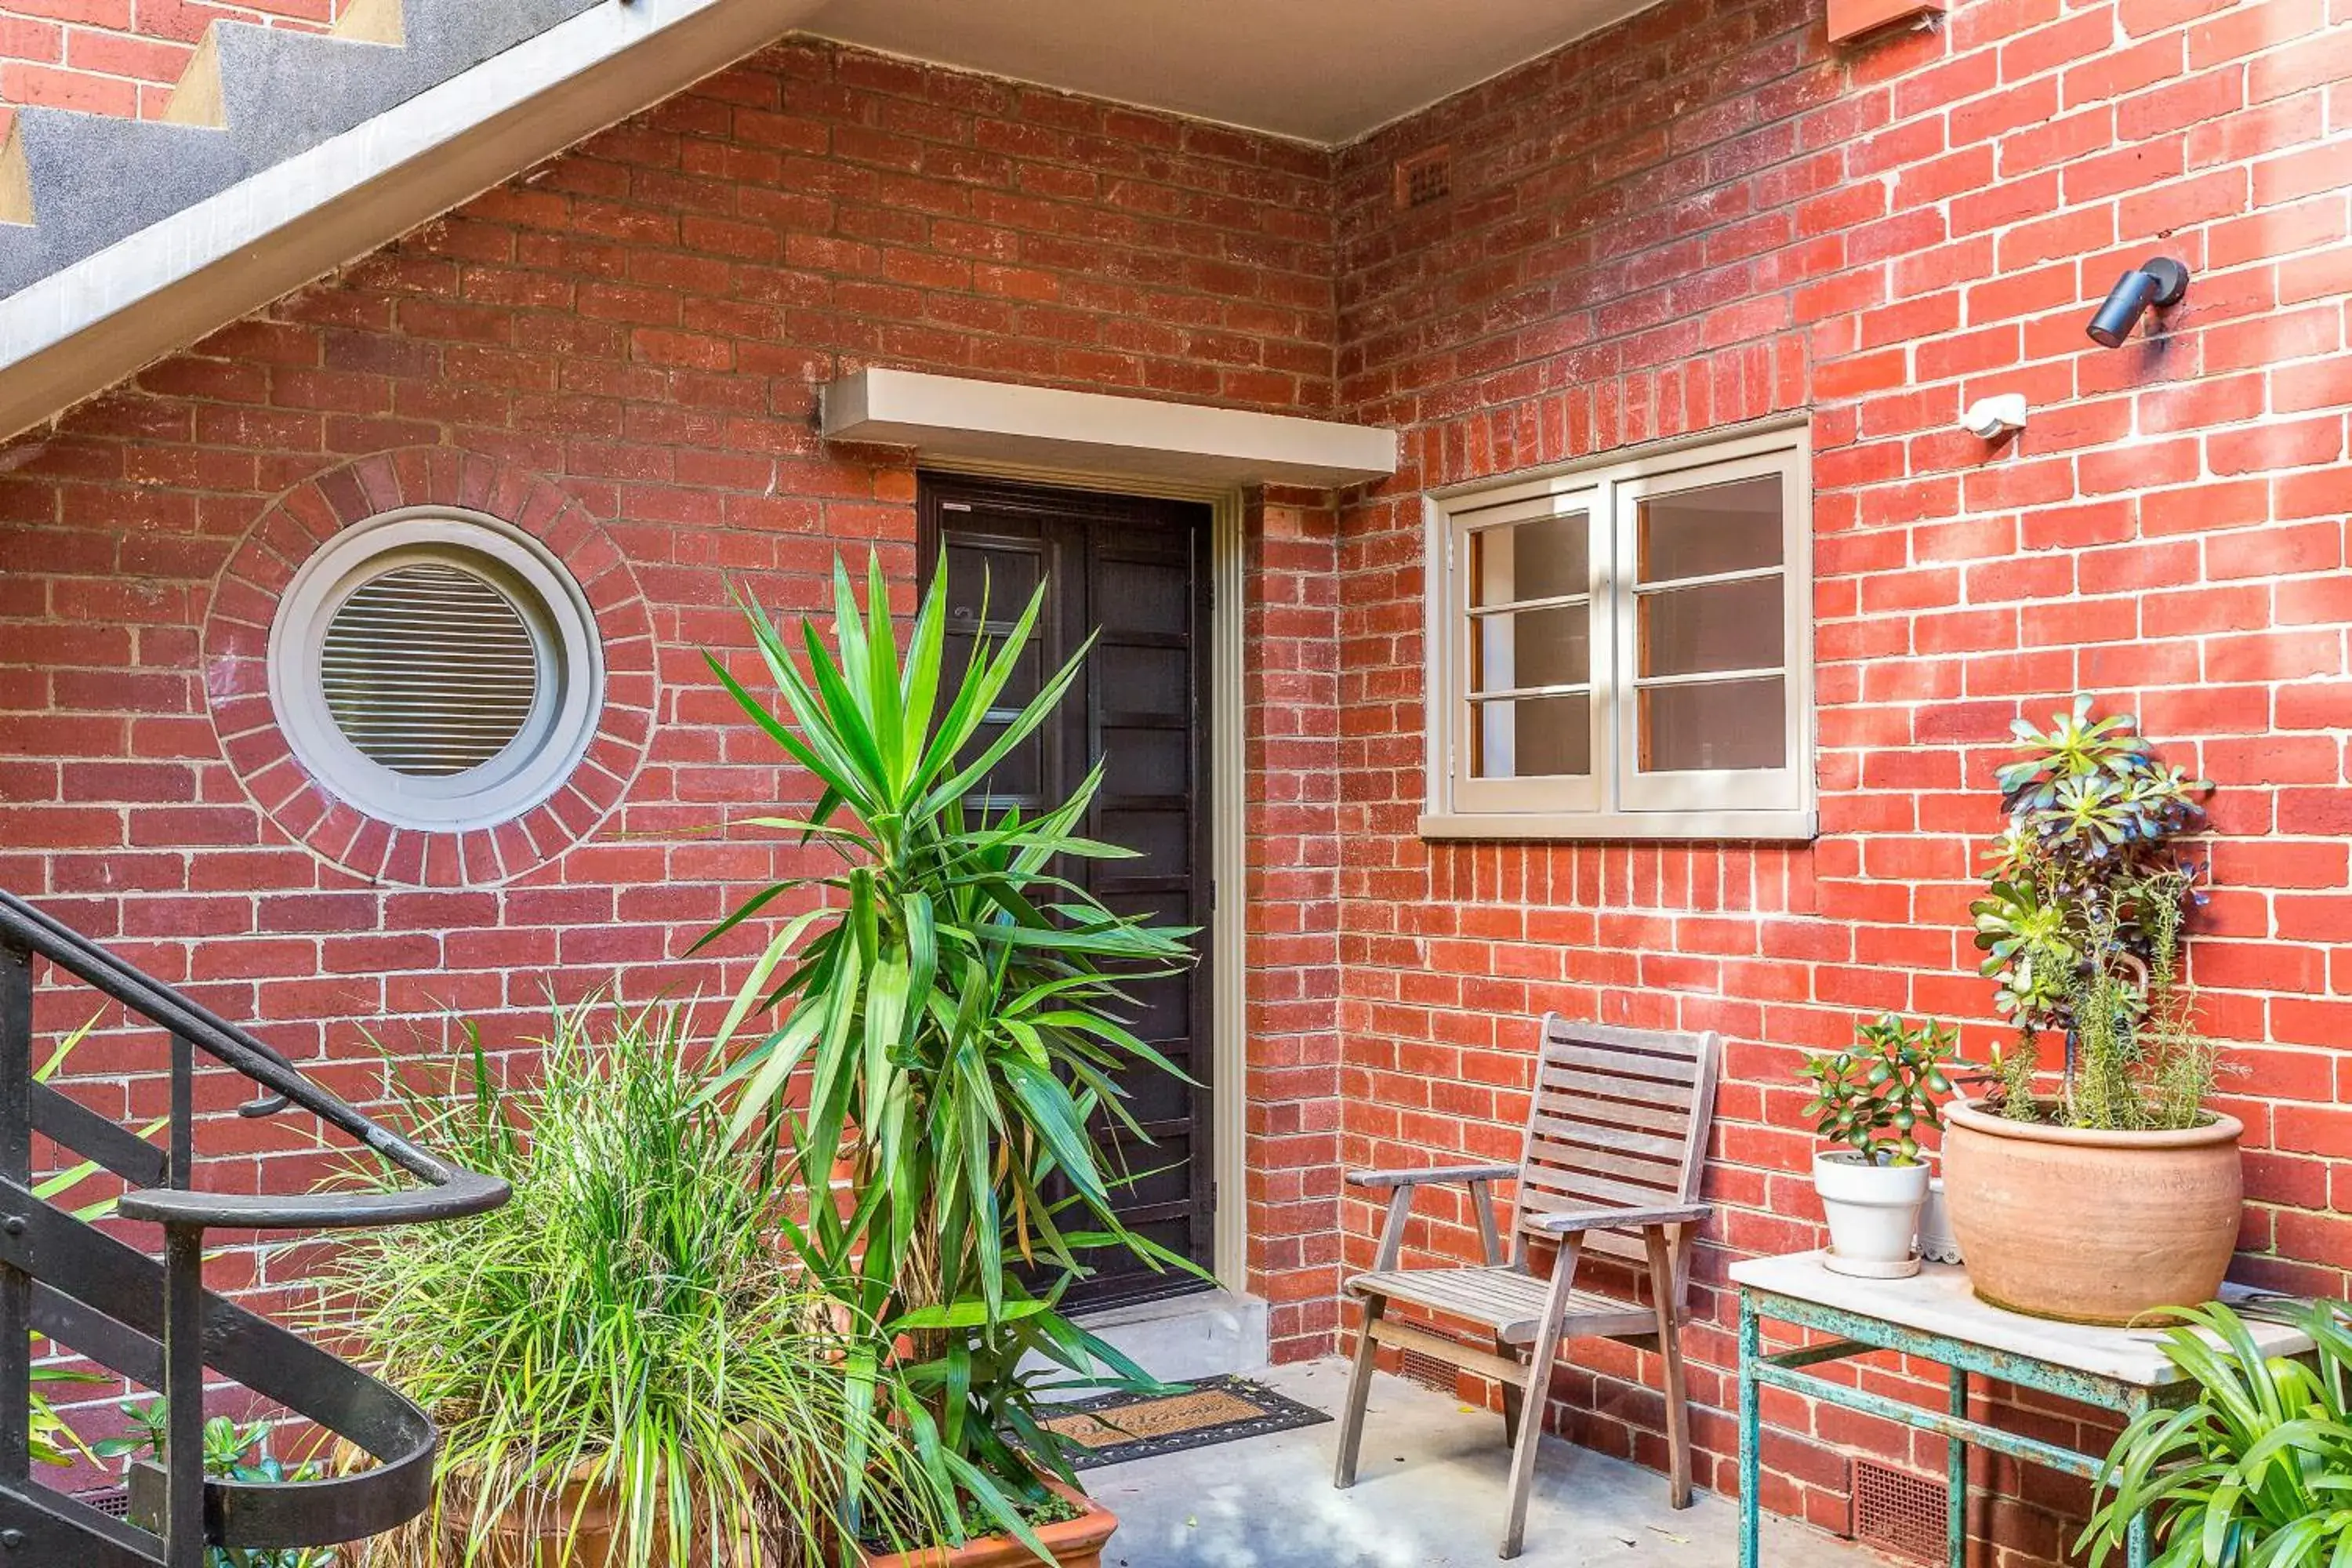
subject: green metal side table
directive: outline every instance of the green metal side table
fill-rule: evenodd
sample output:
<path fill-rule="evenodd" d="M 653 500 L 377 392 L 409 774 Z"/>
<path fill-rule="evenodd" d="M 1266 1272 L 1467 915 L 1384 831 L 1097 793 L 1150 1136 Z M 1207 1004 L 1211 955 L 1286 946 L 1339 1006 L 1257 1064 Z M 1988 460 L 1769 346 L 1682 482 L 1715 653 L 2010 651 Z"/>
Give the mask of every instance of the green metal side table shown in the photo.
<path fill-rule="evenodd" d="M 1948 1447 L 1948 1545 L 1950 1568 L 1966 1568 L 1968 1447 L 1974 1446 L 2087 1478 L 2095 1476 L 2103 1458 L 2000 1429 L 1967 1415 L 1969 1374 L 2044 1392 L 2131 1417 L 2149 1408 L 2187 1403 L 2195 1390 L 2160 1353 L 2159 1331 L 2098 1328 L 2046 1321 L 1991 1307 L 1974 1297 L 1960 1267 L 1928 1262 L 1913 1279 L 1864 1280 L 1831 1272 L 1812 1252 L 1742 1261 L 1729 1270 L 1739 1291 L 1740 1568 L 1759 1568 L 1760 1393 L 1768 1385 L 1942 1436 Z M 1947 1406 L 1930 1410 L 1814 1375 L 1805 1369 L 1874 1351 L 1896 1352 L 1941 1364 L 1948 1370 Z M 1762 1347 L 1766 1319 L 1829 1335 L 1832 1339 L 1767 1355 Z M 2294 1355 L 2312 1348 L 2305 1335 L 2280 1325 L 2255 1324 L 2252 1330 L 2265 1354 Z M 2145 1568 L 2150 1552 L 2145 1519 L 2132 1527 L 2128 1557 L 2131 1568 Z M 2225 1288 L 2225 1300 L 2248 1293 Z"/>

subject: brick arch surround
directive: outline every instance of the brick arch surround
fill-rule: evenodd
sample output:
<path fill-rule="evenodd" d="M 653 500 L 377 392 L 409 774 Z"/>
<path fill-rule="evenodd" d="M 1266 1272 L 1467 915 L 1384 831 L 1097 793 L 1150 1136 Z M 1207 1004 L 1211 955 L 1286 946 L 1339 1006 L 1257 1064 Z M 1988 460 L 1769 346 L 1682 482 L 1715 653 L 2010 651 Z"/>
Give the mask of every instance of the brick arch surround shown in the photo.
<path fill-rule="evenodd" d="M 417 447 L 374 455 L 319 474 L 282 496 L 262 514 L 221 572 L 204 627 L 203 670 L 209 713 L 222 752 L 247 794 L 279 830 L 325 861 L 374 883 L 425 887 L 500 884 L 554 858 L 588 836 L 620 802 L 644 759 L 657 698 L 652 625 L 635 572 L 596 519 L 552 480 L 501 460 L 449 447 Z M 394 510 L 434 505 L 462 508 L 502 520 L 537 539 L 577 581 L 593 613 L 605 669 L 597 731 L 579 765 L 550 798 L 520 816 L 487 829 L 456 832 L 395 826 L 370 817 L 314 781 L 295 758 L 268 694 L 267 646 L 280 596 L 304 561 L 342 530 Z"/>

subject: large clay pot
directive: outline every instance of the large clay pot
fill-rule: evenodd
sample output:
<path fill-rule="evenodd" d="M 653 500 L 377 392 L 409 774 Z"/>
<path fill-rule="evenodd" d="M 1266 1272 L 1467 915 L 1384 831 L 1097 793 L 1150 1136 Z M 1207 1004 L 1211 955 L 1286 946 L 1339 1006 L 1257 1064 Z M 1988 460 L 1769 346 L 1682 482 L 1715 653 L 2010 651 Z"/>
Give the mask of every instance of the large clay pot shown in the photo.
<path fill-rule="evenodd" d="M 1118 1524 L 1115 1514 L 1092 1499 L 1052 1478 L 1045 1479 L 1049 1489 L 1087 1510 L 1078 1518 L 1037 1527 L 1035 1533 L 1051 1552 L 1055 1568 L 1100 1568 L 1104 1548 Z M 976 1538 L 955 1549 L 943 1546 L 877 1555 L 859 1548 L 860 1562 L 867 1568 L 1037 1568 L 1036 1553 L 1008 1534 Z"/>
<path fill-rule="evenodd" d="M 622 1511 L 618 1493 L 610 1484 L 597 1485 L 587 1478 L 593 1467 L 583 1463 L 567 1480 L 560 1500 L 541 1509 L 530 1519 L 521 1508 L 510 1510 L 483 1530 L 473 1544 L 475 1568 L 616 1568 L 626 1560 L 619 1542 Z M 467 1561 L 466 1531 L 455 1529 L 442 1547 L 445 1563 L 454 1565 Z M 713 1559 L 709 1542 L 698 1540 L 688 1559 L 694 1568 L 711 1568 Z M 667 1540 L 657 1538 L 653 1561 L 664 1564 L 670 1561 Z"/>
<path fill-rule="evenodd" d="M 2121 1326 L 2159 1307 L 2201 1304 L 2216 1296 L 2238 1236 L 2242 1194 L 2239 1121 L 2218 1113 L 2208 1125 L 2174 1131 L 2109 1132 L 2014 1121 L 1963 1100 L 1946 1107 L 1943 1165 L 1947 1204 L 1972 1289 L 1989 1303 L 2042 1318 Z"/>

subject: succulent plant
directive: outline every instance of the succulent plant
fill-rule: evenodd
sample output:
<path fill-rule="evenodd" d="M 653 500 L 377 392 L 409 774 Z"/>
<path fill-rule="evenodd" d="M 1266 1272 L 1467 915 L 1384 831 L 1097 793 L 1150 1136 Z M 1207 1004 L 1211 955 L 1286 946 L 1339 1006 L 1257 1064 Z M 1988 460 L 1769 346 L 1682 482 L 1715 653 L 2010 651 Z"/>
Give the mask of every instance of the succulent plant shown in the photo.
<path fill-rule="evenodd" d="M 1816 1091 L 1803 1111 L 1823 1139 L 1853 1146 L 1870 1163 L 1906 1166 L 1920 1163 L 1919 1131 L 1943 1124 L 1933 1096 L 1950 1093 L 1951 1084 L 1944 1069 L 1956 1055 L 1957 1030 L 1927 1021 L 1913 1026 L 1891 1012 L 1857 1026 L 1855 1045 L 1845 1049 L 1810 1057 L 1799 1071 Z"/>

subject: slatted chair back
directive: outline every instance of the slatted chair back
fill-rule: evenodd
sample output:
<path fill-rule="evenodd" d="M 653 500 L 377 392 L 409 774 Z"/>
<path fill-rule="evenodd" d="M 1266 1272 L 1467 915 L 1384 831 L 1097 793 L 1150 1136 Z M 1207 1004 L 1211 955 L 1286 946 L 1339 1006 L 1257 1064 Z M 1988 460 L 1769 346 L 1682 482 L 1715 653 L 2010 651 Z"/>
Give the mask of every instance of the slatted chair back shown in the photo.
<path fill-rule="evenodd" d="M 1697 1202 L 1717 1076 L 1717 1037 L 1713 1034 L 1641 1030 L 1569 1021 L 1549 1014 L 1543 1020 L 1541 1052 L 1524 1147 L 1516 1207 L 1514 1267 L 1528 1268 L 1528 1238 L 1546 1214 L 1682 1205 Z M 1584 1234 L 1584 1250 L 1642 1267 L 1647 1259 L 1639 1233 L 1596 1229 Z M 1686 1279 L 1687 1247 L 1677 1247 L 1677 1294 Z"/>

